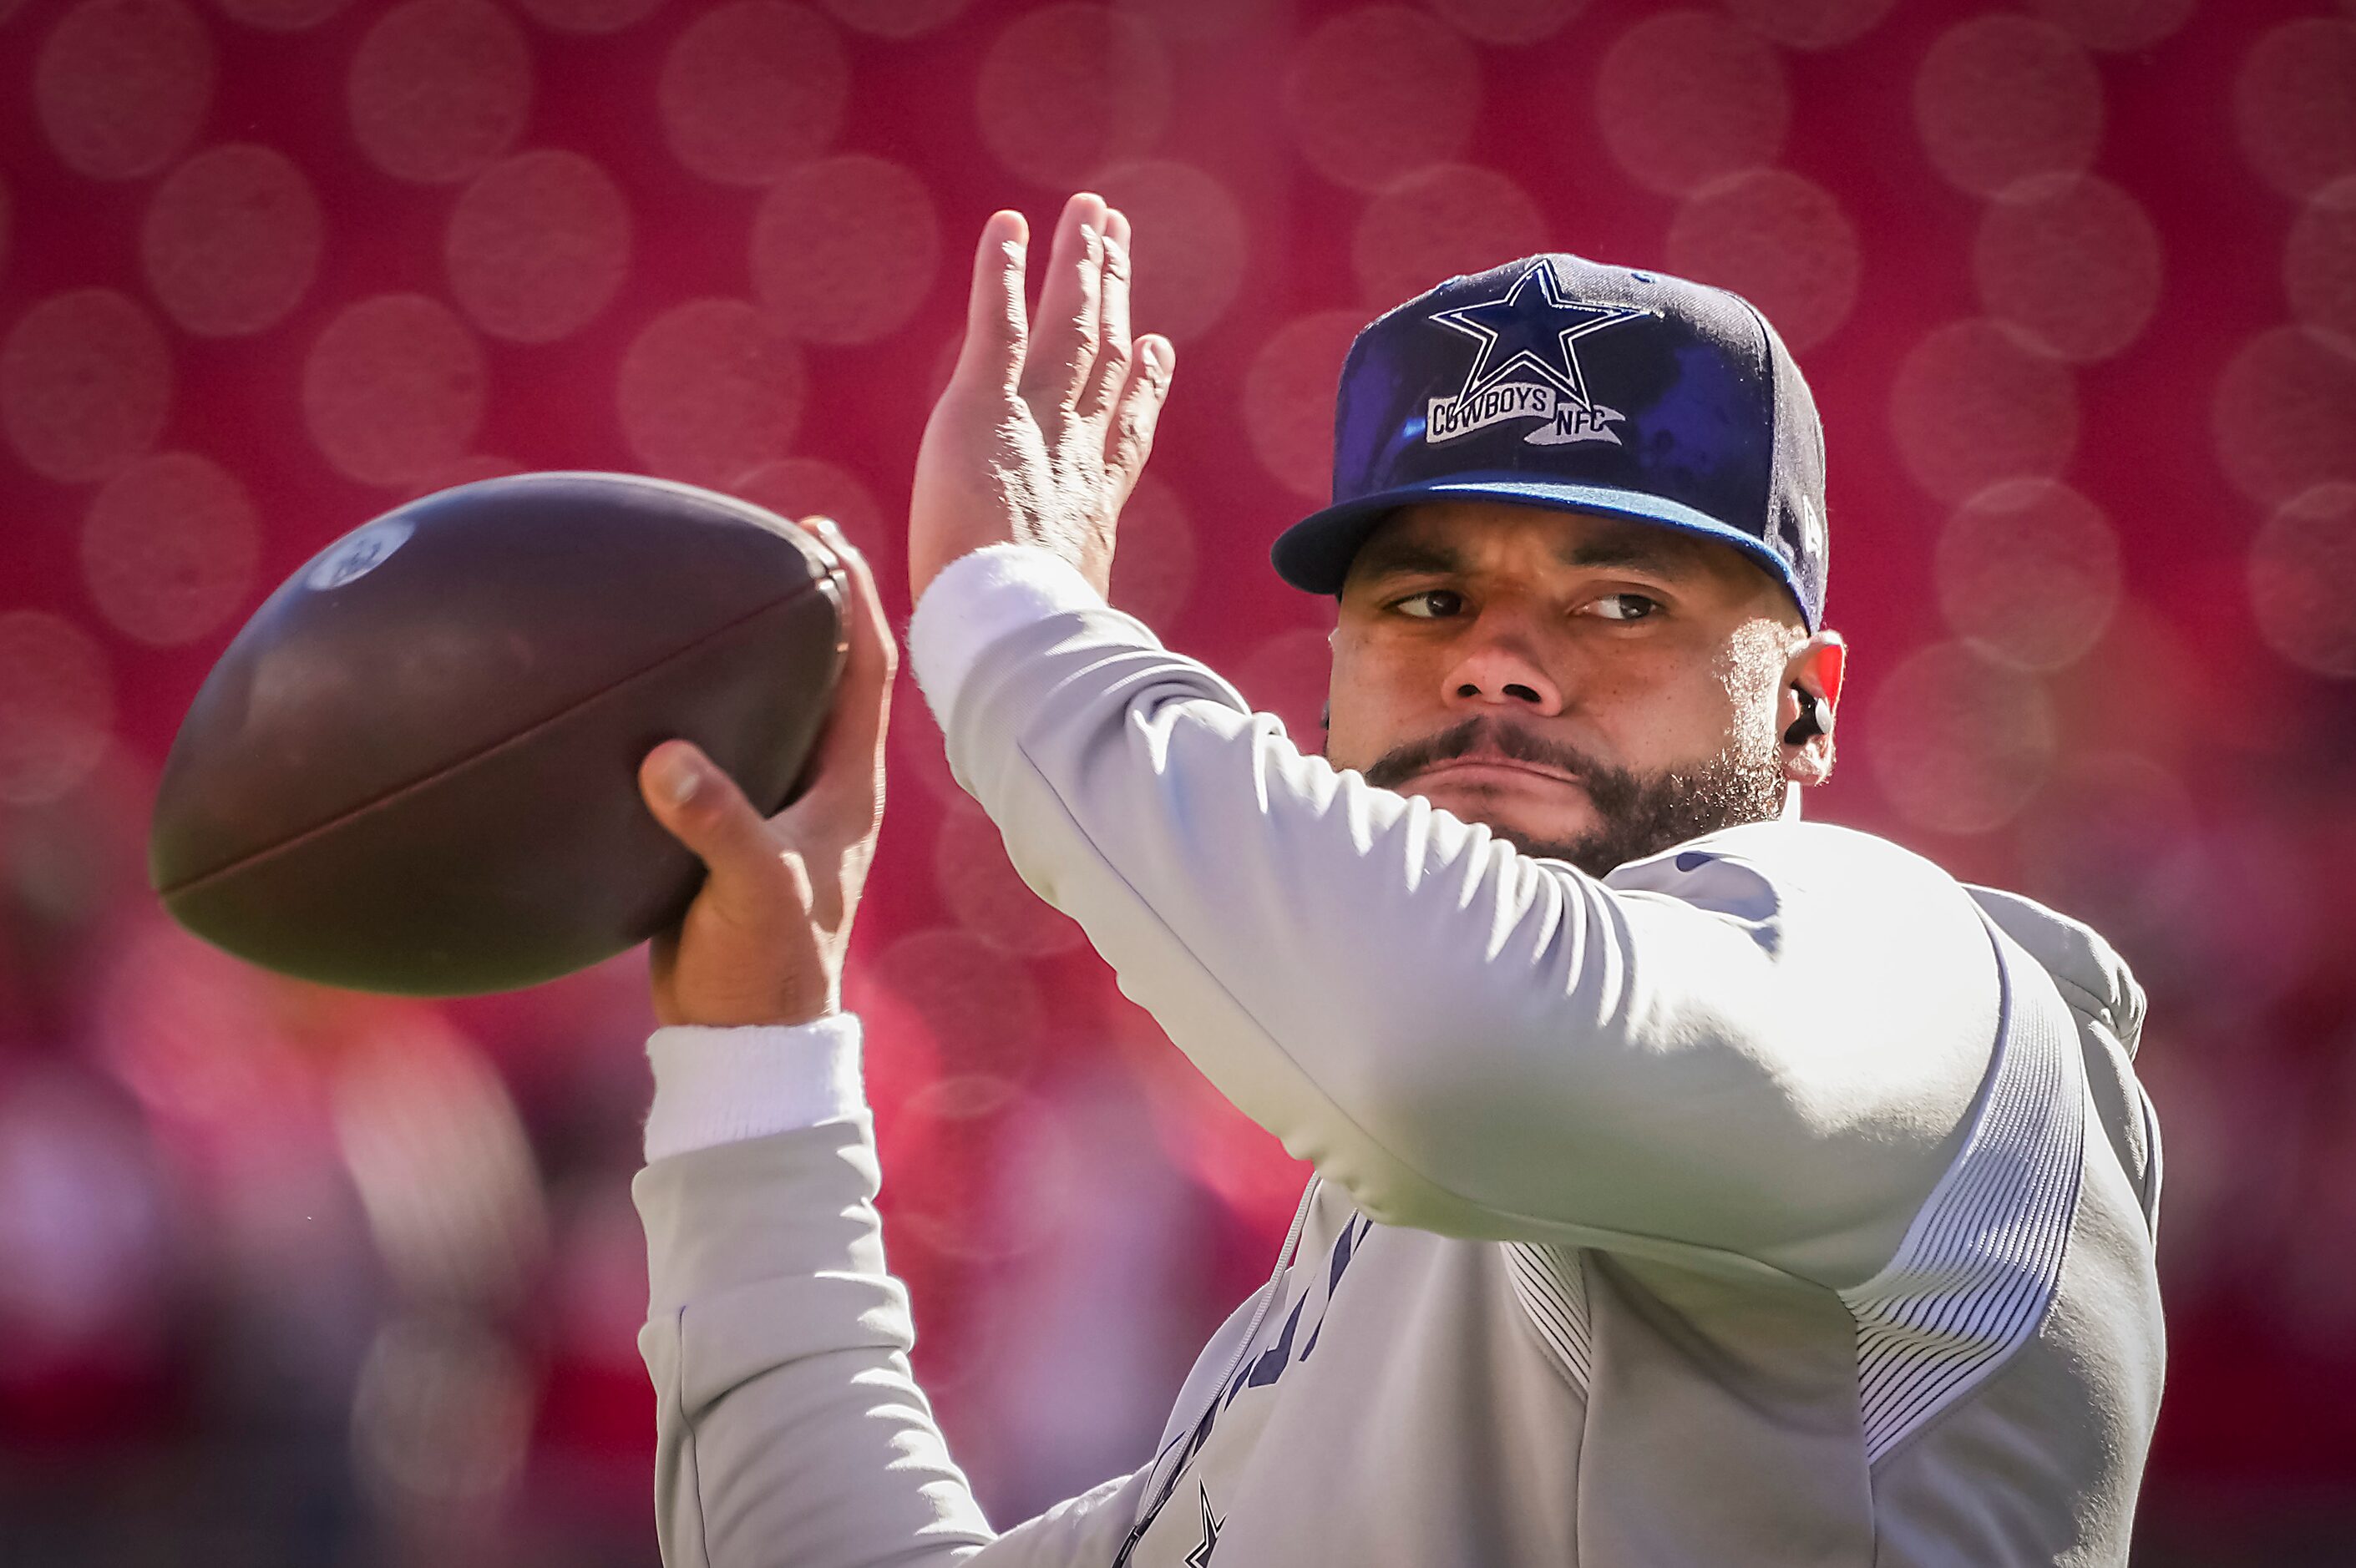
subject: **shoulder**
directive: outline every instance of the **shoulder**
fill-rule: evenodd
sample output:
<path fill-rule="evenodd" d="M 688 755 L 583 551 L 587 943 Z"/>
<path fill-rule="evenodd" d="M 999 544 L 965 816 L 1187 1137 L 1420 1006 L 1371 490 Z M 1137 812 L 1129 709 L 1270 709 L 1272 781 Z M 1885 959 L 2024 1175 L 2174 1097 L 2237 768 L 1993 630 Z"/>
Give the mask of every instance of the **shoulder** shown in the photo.
<path fill-rule="evenodd" d="M 1972 885 L 1965 890 L 1986 915 L 2051 976 L 2063 998 L 2078 1015 L 2104 1028 L 2130 1057 L 2136 1051 L 2145 1015 L 2146 997 L 2123 957 L 2092 927 L 2019 894 Z"/>
<path fill-rule="evenodd" d="M 1890 904 L 1928 899 L 1945 917 L 1969 919 L 1972 906 L 1966 889 L 1935 863 L 1883 837 L 1850 828 L 1793 818 L 1724 828 L 1614 869 L 1604 880 L 1617 890 L 1663 894 L 1755 919 L 1796 902 L 1890 912 Z"/>
<path fill-rule="evenodd" d="M 1786 819 L 1725 828 L 1617 869 L 1605 880 L 1616 890 L 1665 895 L 1737 919 L 1764 921 L 1803 906 L 1837 920 L 1847 912 L 1891 930 L 1932 924 L 1960 933 L 1978 933 L 1983 915 L 2048 970 L 2073 1008 L 2104 1023 L 2131 1052 L 2144 1019 L 2145 996 L 2122 956 L 2092 927 L 2018 893 L 1961 882 L 1928 859 L 1877 835 L 1829 824 Z"/>
<path fill-rule="evenodd" d="M 1993 1039 L 2001 986 L 1990 937 L 1965 888 L 1935 863 L 1882 837 L 1848 828 L 1787 819 L 1720 830 L 1616 869 L 1607 880 L 1630 904 L 1673 903 L 1737 928 L 1802 997 L 1808 1026 L 1826 1037 L 1887 1040 L 1927 1031 L 1945 1040 L 1959 1070 Z"/>

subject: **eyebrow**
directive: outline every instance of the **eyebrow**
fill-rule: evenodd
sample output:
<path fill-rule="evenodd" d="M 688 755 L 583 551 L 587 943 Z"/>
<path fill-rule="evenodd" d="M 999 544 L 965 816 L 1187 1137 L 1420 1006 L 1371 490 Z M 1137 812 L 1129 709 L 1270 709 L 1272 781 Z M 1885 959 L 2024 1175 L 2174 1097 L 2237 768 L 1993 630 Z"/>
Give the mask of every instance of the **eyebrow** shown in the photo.
<path fill-rule="evenodd" d="M 1638 570 L 1665 578 L 1689 577 L 1696 564 L 1692 549 L 1687 540 L 1656 528 L 1633 526 L 1622 531 L 1614 531 L 1558 546 L 1554 555 L 1562 565 L 1580 570 Z M 1408 535 L 1396 535 L 1376 539 L 1362 547 L 1350 575 L 1374 581 L 1415 574 L 1462 575 L 1470 571 L 1464 553 L 1443 539 Z"/>
<path fill-rule="evenodd" d="M 1613 534 L 1584 539 L 1557 550 L 1558 560 L 1567 566 L 1584 569 L 1637 569 L 1665 576 L 1683 575 L 1692 565 L 1688 551 L 1676 547 L 1684 541 L 1657 537 L 1659 529 L 1642 533 Z"/>
<path fill-rule="evenodd" d="M 1425 539 L 1394 537 L 1370 542 L 1361 549 L 1357 572 L 1370 578 L 1384 578 L 1425 572 L 1440 575 L 1461 574 L 1465 569 L 1462 553 L 1443 543 Z"/>

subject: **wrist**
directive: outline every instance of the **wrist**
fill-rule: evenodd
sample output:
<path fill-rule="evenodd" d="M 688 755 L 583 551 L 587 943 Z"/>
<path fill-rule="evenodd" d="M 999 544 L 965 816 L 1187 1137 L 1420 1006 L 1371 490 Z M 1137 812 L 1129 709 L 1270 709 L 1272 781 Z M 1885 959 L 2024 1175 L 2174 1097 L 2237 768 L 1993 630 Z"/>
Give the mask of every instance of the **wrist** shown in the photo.
<path fill-rule="evenodd" d="M 664 1028 L 726 1029 L 798 1029 L 826 1021 L 842 1015 L 838 996 L 830 996 L 816 1003 L 787 1002 L 750 1002 L 735 1006 L 725 1002 L 697 1004 L 658 1004 L 654 1009 L 658 1025 Z"/>
<path fill-rule="evenodd" d="M 858 1116 L 866 1109 L 861 1076 L 862 1029 L 856 1014 L 837 1013 L 804 1025 L 723 1028 L 676 1025 L 656 1030 L 647 1047 L 657 1089 L 645 1130 L 648 1160 Z"/>
<path fill-rule="evenodd" d="M 937 718 L 946 729 L 958 688 L 983 649 L 998 638 L 1057 613 L 1104 607 L 1103 594 L 1062 554 L 1038 546 L 1001 542 L 970 552 L 946 566 L 916 603 L 906 636 L 910 666 Z"/>
<path fill-rule="evenodd" d="M 737 1029 L 745 1028 L 796 1029 L 820 1022 L 841 1013 L 840 974 L 831 970 L 780 976 L 766 974 L 772 954 L 741 954 L 732 964 L 657 965 L 652 990 L 656 1020 L 664 1028 Z"/>

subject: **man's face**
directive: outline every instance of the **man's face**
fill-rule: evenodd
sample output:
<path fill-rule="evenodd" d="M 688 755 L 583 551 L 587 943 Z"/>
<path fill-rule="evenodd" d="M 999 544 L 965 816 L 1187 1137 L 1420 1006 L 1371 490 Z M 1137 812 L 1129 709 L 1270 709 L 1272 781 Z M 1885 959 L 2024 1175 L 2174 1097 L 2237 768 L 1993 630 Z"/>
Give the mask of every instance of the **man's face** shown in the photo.
<path fill-rule="evenodd" d="M 1592 515 L 1480 501 L 1413 506 L 1390 516 L 1357 553 L 1342 592 L 1332 680 L 1329 759 L 1491 828 L 1527 851 L 1566 859 L 1594 875 L 1722 826 L 1777 816 L 1787 779 L 1814 780 L 1829 763 L 1828 745 L 1784 746 L 1789 683 L 1805 669 L 1815 687 L 1830 645 L 1828 698 L 1837 695 L 1837 641 L 1809 638 L 1790 599 L 1768 575 L 1732 548 L 1656 527 Z"/>

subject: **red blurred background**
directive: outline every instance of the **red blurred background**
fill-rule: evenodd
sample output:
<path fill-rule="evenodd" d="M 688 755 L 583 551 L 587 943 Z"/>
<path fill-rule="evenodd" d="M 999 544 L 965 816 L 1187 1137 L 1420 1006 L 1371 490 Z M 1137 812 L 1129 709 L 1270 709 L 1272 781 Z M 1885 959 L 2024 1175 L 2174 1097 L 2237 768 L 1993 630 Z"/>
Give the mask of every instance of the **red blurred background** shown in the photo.
<path fill-rule="evenodd" d="M 634 468 L 837 517 L 869 550 L 905 620 L 897 528 L 917 435 L 958 322 L 964 256 L 984 214 L 1094 184 L 1134 217 L 1141 322 L 1177 339 L 1181 369 L 1153 468 L 1126 521 L 1115 596 L 1313 739 L 1327 610 L 1273 579 L 1267 542 L 1322 495 L 1333 372 L 1357 324 L 1443 276 L 1548 246 L 1726 283 L 1767 309 L 1812 377 L 1827 428 L 1835 558 L 1829 615 L 1856 649 L 1841 774 L 1810 806 L 2093 921 L 2135 962 L 2153 1000 L 2141 1062 L 2169 1140 L 2162 1254 L 2173 1363 L 2136 1554 L 2143 1564 L 2356 1563 L 2356 928 L 2333 904 L 2356 863 L 2356 5 L 2305 0 L 1426 0 L 1425 4 L 974 0 L 0 0 L 0 1563 L 650 1564 L 650 1400 L 634 1347 L 645 1268 L 627 1190 L 647 1095 L 638 956 L 533 992 L 435 1008 L 327 994 L 241 968 L 163 922 L 143 883 L 144 817 L 164 748 L 209 664 L 265 592 L 329 540 L 411 495 L 518 468 Z M 1142 1458 L 1199 1339 L 1260 1275 L 1301 1176 L 1119 999 L 1075 930 L 1020 888 L 912 688 L 901 692 L 891 814 L 854 962 L 887 1166 L 887 1238 L 920 1314 L 919 1368 L 992 1516 L 1002 1524 Z"/>

